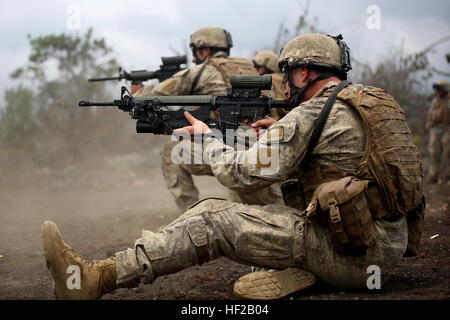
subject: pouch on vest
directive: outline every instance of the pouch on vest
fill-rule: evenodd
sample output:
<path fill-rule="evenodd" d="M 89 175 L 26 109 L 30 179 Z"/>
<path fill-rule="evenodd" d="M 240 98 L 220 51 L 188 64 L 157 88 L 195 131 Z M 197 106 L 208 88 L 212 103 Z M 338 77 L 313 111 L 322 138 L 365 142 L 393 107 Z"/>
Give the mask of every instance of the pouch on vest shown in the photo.
<path fill-rule="evenodd" d="M 296 179 L 292 179 L 286 181 L 282 183 L 280 188 L 282 193 L 285 205 L 296 209 L 301 211 L 305 210 L 306 206 L 306 201 L 304 195 L 303 189 L 303 185 Z"/>
<path fill-rule="evenodd" d="M 315 191 L 312 200 L 319 203 L 320 210 L 316 210 L 316 215 L 319 215 L 318 221 L 327 221 L 327 226 L 330 230 L 332 242 L 335 249 L 338 253 L 350 255 L 362 255 L 366 253 L 367 249 L 375 245 L 376 240 L 375 235 L 375 230 L 368 203 L 364 192 L 368 187 L 368 181 L 363 181 L 351 176 L 319 185 Z M 325 215 L 328 219 L 324 219 L 320 215 Z"/>

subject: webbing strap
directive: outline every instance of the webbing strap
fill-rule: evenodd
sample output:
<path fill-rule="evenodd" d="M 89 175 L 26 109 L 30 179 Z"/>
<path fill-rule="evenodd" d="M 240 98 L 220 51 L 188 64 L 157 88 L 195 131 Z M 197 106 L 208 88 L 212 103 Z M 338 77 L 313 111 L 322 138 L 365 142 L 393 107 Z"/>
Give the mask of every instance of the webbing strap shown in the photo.
<path fill-rule="evenodd" d="M 193 93 L 203 72 L 207 64 L 209 63 L 209 58 L 207 61 L 203 63 L 203 65 L 197 74 L 193 81 L 193 83 L 191 89 L 189 93 L 189 95 L 193 95 Z"/>
<path fill-rule="evenodd" d="M 336 86 L 334 90 L 325 103 L 323 108 L 316 123 L 312 134 L 308 144 L 308 148 L 302 162 L 311 155 L 312 151 L 316 146 L 321 135 L 326 121 L 339 93 L 346 85 L 351 82 L 347 80 L 341 82 Z"/>

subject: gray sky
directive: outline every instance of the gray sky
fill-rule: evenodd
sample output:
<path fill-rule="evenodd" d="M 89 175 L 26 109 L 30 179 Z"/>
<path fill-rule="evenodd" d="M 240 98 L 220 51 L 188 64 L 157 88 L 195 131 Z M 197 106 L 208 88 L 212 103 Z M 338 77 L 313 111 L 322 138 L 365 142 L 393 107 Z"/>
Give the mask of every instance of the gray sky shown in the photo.
<path fill-rule="evenodd" d="M 7 78 L 11 72 L 25 63 L 29 53 L 27 34 L 35 36 L 53 33 L 83 34 L 92 26 L 96 37 L 104 37 L 108 45 L 112 47 L 121 65 L 127 70 L 158 68 L 161 56 L 175 55 L 173 48 L 180 51 L 184 50 L 191 33 L 203 26 L 217 26 L 225 28 L 232 33 L 234 44 L 232 55 L 250 58 L 258 49 L 272 49 L 280 23 L 284 21 L 285 26 L 292 29 L 307 3 L 305 0 L 280 0 L 276 1 L 232 0 L 221 1 L 209 0 L 185 0 L 146 1 L 130 0 L 126 2 L 101 0 L 91 1 L 62 0 L 58 1 L 28 1 L 20 0 L 10 1 L 3 0 L 0 15 L 2 30 L 0 37 L 0 98 L 5 89 L 15 85 Z M 329 34 L 342 33 L 355 58 L 361 61 L 373 61 L 388 53 L 389 48 L 398 45 L 403 41 L 406 53 L 421 50 L 431 43 L 450 34 L 450 0 L 413 1 L 373 0 L 313 0 L 310 5 L 310 18 L 318 17 L 318 28 Z M 443 55 L 450 52 L 450 41 L 437 47 L 430 57 L 437 68 L 450 73 L 450 66 L 445 60 Z M 370 5 L 376 5 L 380 12 L 379 29 L 368 29 L 367 20 L 373 21 L 373 11 L 367 12 Z M 71 9 L 80 10 L 80 28 L 68 28 L 76 13 Z"/>

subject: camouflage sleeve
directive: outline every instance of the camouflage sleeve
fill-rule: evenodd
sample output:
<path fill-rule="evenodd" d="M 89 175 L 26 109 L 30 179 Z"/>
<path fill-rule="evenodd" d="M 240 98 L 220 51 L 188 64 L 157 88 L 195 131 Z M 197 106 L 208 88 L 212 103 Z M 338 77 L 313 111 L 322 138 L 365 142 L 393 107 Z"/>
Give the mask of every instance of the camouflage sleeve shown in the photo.
<path fill-rule="evenodd" d="M 187 69 L 180 71 L 169 78 L 165 80 L 154 86 L 152 90 L 150 95 L 155 96 L 164 96 L 179 95 L 183 95 L 184 93 L 178 91 L 178 83 L 182 81 L 186 73 L 187 73 L 191 70 L 190 69 Z"/>
<path fill-rule="evenodd" d="M 144 86 L 137 91 L 132 95 L 135 97 L 142 97 L 151 96 L 152 89 L 156 86 L 153 84 L 151 85 Z"/>
<path fill-rule="evenodd" d="M 220 139 L 208 138 L 204 143 L 206 160 L 210 163 L 213 173 L 222 184 L 231 189 L 241 192 L 254 192 L 276 182 L 283 181 L 287 179 L 298 166 L 306 151 L 307 142 L 312 131 L 313 123 L 317 112 L 311 115 L 302 108 L 296 108 L 279 121 L 272 125 L 249 150 L 236 150 L 226 145 Z"/>
<path fill-rule="evenodd" d="M 195 81 L 195 79 L 200 71 L 201 74 L 196 85 L 195 86 L 192 93 L 195 95 L 209 95 L 213 96 L 224 95 L 226 94 L 226 85 L 220 72 L 213 66 L 208 64 L 207 65 L 201 64 L 193 67 L 187 72 L 182 77 L 181 81 L 177 82 L 176 91 L 181 95 L 186 95 L 190 94 L 190 93 Z"/>
<path fill-rule="evenodd" d="M 222 140 L 210 138 L 204 142 L 205 158 L 211 166 L 213 172 L 217 179 L 224 185 L 239 192 L 253 192 L 263 188 L 275 182 L 280 182 L 293 177 L 298 177 L 301 173 L 300 165 L 305 155 L 307 148 L 315 123 L 326 100 L 326 97 L 319 97 L 302 104 L 273 125 L 263 134 L 257 143 L 247 150 L 235 150 L 223 144 Z M 312 153 L 310 161 L 321 165 L 334 166 L 345 172 L 353 172 L 357 167 L 364 151 L 365 141 L 363 123 L 354 109 L 342 102 L 337 101 L 333 107 L 317 144 Z"/>

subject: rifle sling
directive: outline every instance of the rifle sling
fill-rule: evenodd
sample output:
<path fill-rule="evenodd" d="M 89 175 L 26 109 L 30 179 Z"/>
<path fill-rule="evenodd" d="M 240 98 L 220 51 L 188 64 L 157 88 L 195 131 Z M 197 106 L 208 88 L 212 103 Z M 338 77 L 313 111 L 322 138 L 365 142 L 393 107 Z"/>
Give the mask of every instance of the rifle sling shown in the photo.
<path fill-rule="evenodd" d="M 209 58 L 203 65 L 195 77 L 193 82 L 192 85 L 191 89 L 189 93 L 189 95 L 193 95 L 194 90 L 195 90 L 201 76 L 206 66 L 209 62 Z"/>
<path fill-rule="evenodd" d="M 307 150 L 305 155 L 302 161 L 302 166 L 305 162 L 305 159 L 309 158 L 313 150 L 317 144 L 322 132 L 330 112 L 336 100 L 337 96 L 342 89 L 351 82 L 346 80 L 339 83 L 326 101 L 313 130 L 313 132 L 309 141 Z"/>

